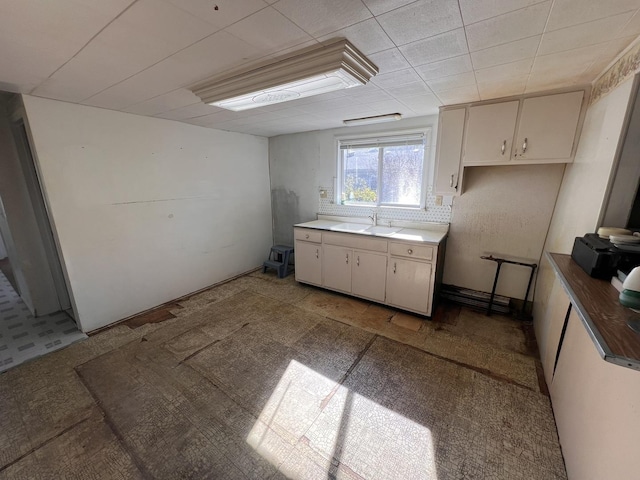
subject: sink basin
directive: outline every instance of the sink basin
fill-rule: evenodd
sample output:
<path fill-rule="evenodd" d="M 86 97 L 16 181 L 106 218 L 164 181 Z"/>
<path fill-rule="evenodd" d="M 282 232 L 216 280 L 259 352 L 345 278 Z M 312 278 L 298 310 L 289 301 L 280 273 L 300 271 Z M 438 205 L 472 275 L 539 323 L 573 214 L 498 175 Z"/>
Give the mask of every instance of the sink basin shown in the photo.
<path fill-rule="evenodd" d="M 351 223 L 343 223 L 335 226 L 331 227 L 331 230 L 349 232 L 363 233 L 367 233 L 369 226 L 365 224 Z"/>
<path fill-rule="evenodd" d="M 397 227 L 375 226 L 374 226 L 367 229 L 367 232 L 376 235 L 392 235 L 397 232 L 401 230 L 401 228 Z"/>

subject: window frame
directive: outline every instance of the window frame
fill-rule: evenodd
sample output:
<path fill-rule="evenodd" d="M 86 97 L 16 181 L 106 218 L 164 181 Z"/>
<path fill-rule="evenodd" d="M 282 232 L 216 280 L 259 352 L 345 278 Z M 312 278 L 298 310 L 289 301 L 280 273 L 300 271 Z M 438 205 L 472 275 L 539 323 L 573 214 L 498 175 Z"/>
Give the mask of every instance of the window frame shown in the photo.
<path fill-rule="evenodd" d="M 334 200 L 336 204 L 349 207 L 370 208 L 396 208 L 418 210 L 426 210 L 427 191 L 431 165 L 431 137 L 432 127 L 418 128 L 420 129 L 386 131 L 370 133 L 336 136 L 336 175 L 335 196 Z M 422 163 L 422 177 L 420 180 L 420 205 L 408 204 L 381 203 L 383 185 L 382 178 L 382 148 L 379 147 L 378 162 L 378 179 L 377 183 L 378 187 L 378 192 L 376 203 L 342 203 L 343 173 L 343 158 L 341 145 L 350 141 L 360 141 L 364 142 L 372 139 L 381 139 L 422 134 L 424 141 L 424 149 Z"/>

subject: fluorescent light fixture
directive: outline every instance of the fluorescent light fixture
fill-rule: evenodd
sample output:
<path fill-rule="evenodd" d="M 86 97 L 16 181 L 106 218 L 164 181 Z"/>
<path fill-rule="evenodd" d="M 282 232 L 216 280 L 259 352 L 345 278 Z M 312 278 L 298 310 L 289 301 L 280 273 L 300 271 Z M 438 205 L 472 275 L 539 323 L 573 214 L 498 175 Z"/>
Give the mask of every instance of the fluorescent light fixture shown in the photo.
<path fill-rule="evenodd" d="M 353 87 L 366 84 L 378 72 L 378 68 L 346 40 L 342 39 L 323 46 L 310 48 L 268 64 L 222 77 L 217 77 L 194 86 L 191 90 L 205 103 L 234 111 L 240 111 Z"/>
<path fill-rule="evenodd" d="M 400 120 L 403 116 L 399 113 L 394 113 L 392 114 L 387 114 L 383 115 L 344 120 L 343 123 L 348 126 L 363 125 L 381 123 Z"/>

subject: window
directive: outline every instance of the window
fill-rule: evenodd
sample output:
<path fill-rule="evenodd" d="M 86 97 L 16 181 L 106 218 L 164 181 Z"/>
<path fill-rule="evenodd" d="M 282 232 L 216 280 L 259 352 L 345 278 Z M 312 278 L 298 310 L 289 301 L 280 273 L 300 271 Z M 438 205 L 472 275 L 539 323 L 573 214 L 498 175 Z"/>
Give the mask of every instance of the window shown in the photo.
<path fill-rule="evenodd" d="M 424 206 L 425 146 L 428 131 L 387 136 L 339 139 L 338 200 L 342 205 L 391 206 L 416 208 Z"/>

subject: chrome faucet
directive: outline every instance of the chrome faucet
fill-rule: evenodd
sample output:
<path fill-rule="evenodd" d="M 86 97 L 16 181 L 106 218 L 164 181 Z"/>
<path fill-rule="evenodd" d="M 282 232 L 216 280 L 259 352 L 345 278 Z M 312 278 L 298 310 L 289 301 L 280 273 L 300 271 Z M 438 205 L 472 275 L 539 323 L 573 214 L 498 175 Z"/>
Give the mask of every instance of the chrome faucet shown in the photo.
<path fill-rule="evenodd" d="M 374 211 L 372 216 L 367 217 L 370 218 L 372 221 L 372 225 L 375 226 L 377 225 L 377 212 Z"/>

